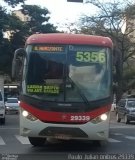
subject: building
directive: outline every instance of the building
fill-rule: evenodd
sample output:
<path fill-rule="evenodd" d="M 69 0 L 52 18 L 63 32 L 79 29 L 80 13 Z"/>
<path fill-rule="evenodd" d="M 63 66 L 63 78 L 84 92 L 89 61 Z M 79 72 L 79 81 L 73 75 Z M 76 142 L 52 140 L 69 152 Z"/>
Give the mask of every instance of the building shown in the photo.
<path fill-rule="evenodd" d="M 22 13 L 22 12 L 21 8 L 20 10 L 14 10 L 12 13 L 16 15 L 21 21 L 26 22 L 31 20 L 31 19 L 26 13 L 26 15 Z"/>
<path fill-rule="evenodd" d="M 21 9 L 19 10 L 15 10 L 11 13 L 18 17 L 21 21 L 26 22 L 30 21 L 32 19 L 27 15 L 23 14 Z M 13 31 L 7 31 L 2 34 L 4 34 L 4 38 L 6 38 L 10 40 L 11 34 L 12 36 Z"/>

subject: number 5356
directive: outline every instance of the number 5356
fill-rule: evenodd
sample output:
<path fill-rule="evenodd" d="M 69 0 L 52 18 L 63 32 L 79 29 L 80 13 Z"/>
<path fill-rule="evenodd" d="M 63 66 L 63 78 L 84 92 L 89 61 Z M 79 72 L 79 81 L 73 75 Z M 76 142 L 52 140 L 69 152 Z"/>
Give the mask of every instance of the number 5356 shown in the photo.
<path fill-rule="evenodd" d="M 97 52 L 77 52 L 76 55 L 76 60 L 80 62 L 92 62 L 95 63 L 93 62 L 97 63 L 95 62 L 100 63 L 104 63 L 105 61 L 105 53 Z"/>

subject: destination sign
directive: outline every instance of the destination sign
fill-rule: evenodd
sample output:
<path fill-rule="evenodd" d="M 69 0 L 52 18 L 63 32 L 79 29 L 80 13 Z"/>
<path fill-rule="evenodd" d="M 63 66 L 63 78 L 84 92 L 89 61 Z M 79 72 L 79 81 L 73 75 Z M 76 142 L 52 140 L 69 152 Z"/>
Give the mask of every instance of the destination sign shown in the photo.
<path fill-rule="evenodd" d="M 59 94 L 59 88 L 60 90 L 59 86 L 51 85 L 27 85 L 27 93 L 39 93 L 54 94 Z"/>
<path fill-rule="evenodd" d="M 33 49 L 33 51 L 39 51 L 52 52 L 63 52 L 64 51 L 64 47 L 62 46 L 51 46 L 47 45 L 47 46 L 42 45 L 40 46 L 39 44 L 38 46 L 34 46 Z"/>

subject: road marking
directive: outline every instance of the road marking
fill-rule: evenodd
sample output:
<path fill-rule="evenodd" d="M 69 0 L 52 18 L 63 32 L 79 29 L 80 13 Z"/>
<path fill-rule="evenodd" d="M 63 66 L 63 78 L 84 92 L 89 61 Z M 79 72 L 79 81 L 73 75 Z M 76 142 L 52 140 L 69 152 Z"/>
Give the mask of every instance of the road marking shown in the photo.
<path fill-rule="evenodd" d="M 115 139 L 110 138 L 109 137 L 108 142 L 115 143 L 122 142 Z"/>
<path fill-rule="evenodd" d="M 124 137 L 131 140 L 135 140 L 135 137 L 131 136 L 126 136 Z"/>
<path fill-rule="evenodd" d="M 14 129 L 17 130 L 15 129 L 19 130 L 19 128 L 12 128 L 0 127 L 0 129 L 9 129 L 7 130 L 12 129 Z"/>
<path fill-rule="evenodd" d="M 121 133 L 113 133 L 113 135 L 118 136 L 123 136 L 123 134 Z"/>
<path fill-rule="evenodd" d="M 30 143 L 27 137 L 19 136 L 20 135 L 15 135 L 15 136 L 19 141 L 20 143 L 25 144 L 30 144 Z"/>
<path fill-rule="evenodd" d="M 115 128 L 116 129 L 134 129 L 135 127 L 133 126 L 111 126 L 108 128 L 113 129 Z"/>
<path fill-rule="evenodd" d="M 24 137 L 19 135 L 15 135 L 16 139 L 22 144 L 30 144 L 30 143 L 27 137 Z M 110 143 L 118 143 L 123 142 L 112 138 L 109 138 L 108 141 Z M 131 140 L 135 140 L 135 137 L 131 136 L 125 136 L 123 137 Z M 5 145 L 5 143 L 1 136 L 0 137 L 0 145 Z M 115 135 L 123 135 L 119 133 L 115 133 Z"/>
<path fill-rule="evenodd" d="M 20 135 L 15 135 L 16 138 L 23 144 L 30 144 L 30 143 L 27 137 L 19 136 Z M 115 139 L 110 138 L 109 137 L 108 142 L 114 143 L 115 141 L 115 143 L 122 142 Z"/>
<path fill-rule="evenodd" d="M 0 145 L 5 145 L 5 143 L 1 136 L 0 137 Z"/>

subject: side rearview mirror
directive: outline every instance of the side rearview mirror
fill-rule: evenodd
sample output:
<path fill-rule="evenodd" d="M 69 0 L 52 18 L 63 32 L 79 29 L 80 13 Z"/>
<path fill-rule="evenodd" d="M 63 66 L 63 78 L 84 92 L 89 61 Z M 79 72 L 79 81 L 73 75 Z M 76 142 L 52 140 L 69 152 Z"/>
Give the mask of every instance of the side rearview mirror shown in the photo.
<path fill-rule="evenodd" d="M 22 76 L 22 71 L 23 61 L 26 54 L 25 49 L 24 48 L 20 48 L 15 51 L 12 63 L 12 78 L 15 79 L 20 79 L 21 74 Z"/>

